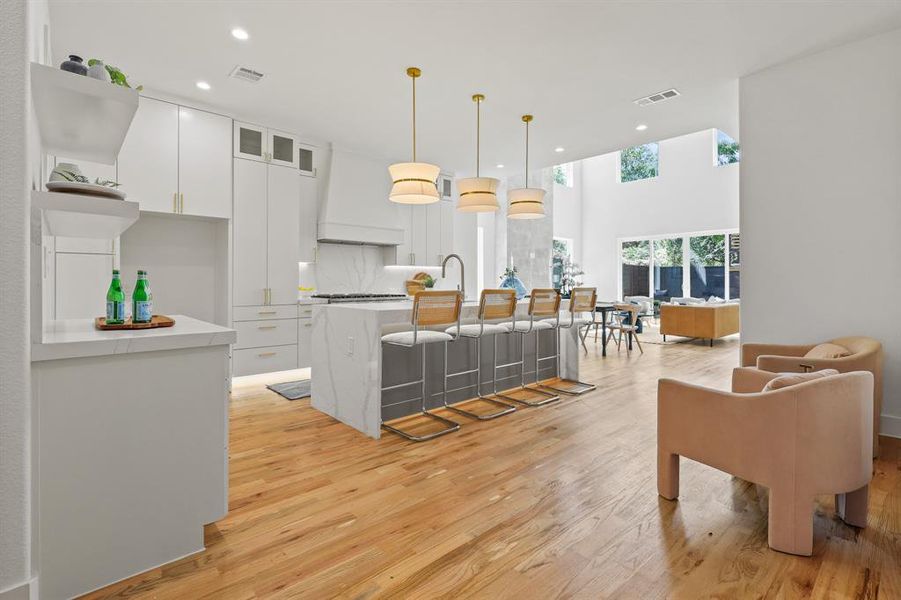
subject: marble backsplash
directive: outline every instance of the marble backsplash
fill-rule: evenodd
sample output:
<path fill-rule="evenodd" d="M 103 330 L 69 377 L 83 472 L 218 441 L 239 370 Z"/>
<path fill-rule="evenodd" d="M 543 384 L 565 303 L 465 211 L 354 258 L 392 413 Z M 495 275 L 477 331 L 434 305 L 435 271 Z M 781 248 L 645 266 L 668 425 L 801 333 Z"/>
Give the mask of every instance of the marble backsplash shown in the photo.
<path fill-rule="evenodd" d="M 385 266 L 383 248 L 373 246 L 320 243 L 317 263 L 299 263 L 299 285 L 305 287 L 314 287 L 317 293 L 405 293 L 405 281 L 418 272 L 427 272 L 438 280 L 441 272 L 440 267 L 400 266 Z M 448 279 L 457 282 L 456 274 L 449 274 Z"/>

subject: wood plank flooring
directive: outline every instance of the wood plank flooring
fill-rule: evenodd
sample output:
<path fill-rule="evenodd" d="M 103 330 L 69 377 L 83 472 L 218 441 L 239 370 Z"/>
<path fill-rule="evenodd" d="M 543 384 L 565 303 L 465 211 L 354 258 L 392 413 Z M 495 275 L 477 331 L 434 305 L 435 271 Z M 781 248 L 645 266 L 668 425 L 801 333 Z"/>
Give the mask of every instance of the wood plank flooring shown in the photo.
<path fill-rule="evenodd" d="M 657 497 L 655 479 L 656 380 L 665 376 L 726 389 L 738 355 L 738 339 L 726 339 L 711 349 L 700 341 L 666 346 L 644 343 L 645 354 L 611 351 L 606 359 L 591 344 L 582 364 L 583 379 L 598 383 L 597 391 L 540 408 L 525 408 L 494 421 L 476 422 L 449 413 L 464 425 L 460 431 L 419 445 L 390 434 L 375 442 L 311 409 L 308 400 L 289 402 L 257 384 L 235 388 L 231 410 L 230 513 L 206 530 L 206 551 L 90 594 L 90 598 L 218 599 L 293 598 L 518 598 L 901 598 L 901 441 L 884 438 L 882 456 L 875 464 L 868 528 L 856 531 L 835 517 L 831 496 L 817 501 L 814 557 L 800 558 L 767 549 L 766 490 L 699 464 L 682 460 L 681 498 L 675 503 Z"/>

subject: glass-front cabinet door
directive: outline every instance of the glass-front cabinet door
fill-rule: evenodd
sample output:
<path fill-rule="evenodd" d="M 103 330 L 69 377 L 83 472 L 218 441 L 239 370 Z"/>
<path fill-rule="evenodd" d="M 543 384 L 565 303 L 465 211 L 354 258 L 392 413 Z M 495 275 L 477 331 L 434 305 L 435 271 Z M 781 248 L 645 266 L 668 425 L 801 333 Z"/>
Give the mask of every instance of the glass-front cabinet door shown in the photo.
<path fill-rule="evenodd" d="M 236 157 L 266 162 L 268 150 L 267 141 L 267 131 L 265 128 L 235 121 L 234 126 L 234 154 Z"/>
<path fill-rule="evenodd" d="M 302 174 L 311 177 L 316 177 L 316 155 L 317 149 L 313 146 L 298 144 L 297 150 L 298 162 L 298 168 Z"/>
<path fill-rule="evenodd" d="M 298 145 L 298 141 L 296 137 L 292 135 L 274 130 L 269 130 L 268 134 L 269 146 L 269 153 L 268 158 L 271 163 L 289 167 L 298 168 L 298 164 L 299 156 L 297 151 Z"/>

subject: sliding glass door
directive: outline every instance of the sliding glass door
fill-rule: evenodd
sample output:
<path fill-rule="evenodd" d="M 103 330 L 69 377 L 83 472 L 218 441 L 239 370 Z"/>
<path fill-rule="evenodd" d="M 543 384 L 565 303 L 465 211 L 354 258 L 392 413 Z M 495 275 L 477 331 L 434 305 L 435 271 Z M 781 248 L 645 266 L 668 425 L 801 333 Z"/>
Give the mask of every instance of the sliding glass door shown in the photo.
<path fill-rule="evenodd" d="M 623 241 L 621 247 L 622 296 L 647 296 L 650 289 L 650 240 Z"/>
<path fill-rule="evenodd" d="M 653 248 L 653 264 L 654 300 L 667 301 L 674 297 L 681 297 L 683 293 L 683 237 L 652 240 Z"/>
<path fill-rule="evenodd" d="M 695 298 L 709 298 L 713 296 L 724 299 L 726 295 L 725 286 L 725 235 L 720 233 L 715 235 L 694 236 L 689 238 L 690 261 L 691 273 L 690 277 L 691 287 L 690 295 Z"/>

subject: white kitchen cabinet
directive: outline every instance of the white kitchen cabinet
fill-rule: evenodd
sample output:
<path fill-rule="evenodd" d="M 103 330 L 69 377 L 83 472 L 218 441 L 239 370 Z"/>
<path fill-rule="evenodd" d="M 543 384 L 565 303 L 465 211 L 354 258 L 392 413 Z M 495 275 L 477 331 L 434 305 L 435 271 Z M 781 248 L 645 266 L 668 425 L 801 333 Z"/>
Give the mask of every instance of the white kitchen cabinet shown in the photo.
<path fill-rule="evenodd" d="M 317 244 L 318 198 L 318 183 L 315 178 L 307 177 L 300 177 L 299 182 L 300 191 L 299 218 L 300 223 L 299 236 L 299 262 L 315 262 L 316 258 Z"/>
<path fill-rule="evenodd" d="M 296 169 L 277 166 L 269 166 L 268 171 L 267 198 L 267 217 L 268 227 L 266 239 L 268 287 L 269 291 L 268 304 L 289 304 L 297 302 L 298 266 L 300 255 L 301 176 Z"/>
<path fill-rule="evenodd" d="M 220 115 L 141 96 L 139 107 L 119 155 L 117 179 L 130 200 L 139 202 L 141 210 L 166 213 L 187 214 L 208 217 L 230 218 L 232 214 L 231 173 L 231 119 Z"/>
<path fill-rule="evenodd" d="M 441 244 L 441 225 L 441 201 L 426 206 L 426 248 L 425 261 L 421 264 L 431 265 L 440 264 L 442 251 Z"/>
<path fill-rule="evenodd" d="M 178 143 L 178 175 L 179 213 L 224 218 L 232 218 L 232 152 L 231 119 L 221 115 L 185 107 L 178 107 L 179 122 Z"/>
<path fill-rule="evenodd" d="M 267 173 L 269 168 L 266 164 L 247 160 L 235 159 L 234 166 L 233 280 L 234 285 L 233 301 L 236 306 L 248 306 L 265 304 L 268 298 L 267 259 Z"/>
<path fill-rule="evenodd" d="M 118 179 L 121 189 L 127 193 L 129 200 L 139 202 L 141 210 L 161 212 L 178 212 L 178 188 L 179 168 L 178 159 L 179 137 L 179 107 L 174 104 L 141 96 L 139 106 L 118 157 Z"/>
<path fill-rule="evenodd" d="M 298 339 L 298 368 L 306 368 L 311 366 L 312 362 L 312 318 L 301 318 L 297 320 L 298 326 L 297 341 Z"/>
<path fill-rule="evenodd" d="M 428 265 L 428 248 L 427 244 L 428 230 L 428 206 L 419 206 L 415 205 L 411 207 L 410 233 L 411 245 L 411 252 L 410 265 Z"/>
<path fill-rule="evenodd" d="M 453 252 L 454 210 L 454 202 L 440 201 L 429 205 L 402 206 L 398 208 L 405 235 L 405 242 L 396 248 L 396 260 L 393 264 L 419 266 L 435 266 L 440 265 L 444 257 Z"/>
<path fill-rule="evenodd" d="M 55 282 L 54 319 L 69 319 L 92 318 L 106 314 L 106 293 L 110 283 L 114 266 L 114 256 L 106 254 L 66 253 L 56 253 L 55 258 Z"/>
<path fill-rule="evenodd" d="M 440 256 L 438 264 L 442 262 L 447 255 L 456 251 L 454 247 L 454 225 L 455 207 L 453 201 L 442 201 L 437 203 L 439 206 L 441 223 L 440 230 Z"/>
<path fill-rule="evenodd" d="M 296 369 L 298 364 L 297 345 L 274 346 L 233 350 L 233 372 L 235 376 L 240 376 L 281 371 Z"/>
<path fill-rule="evenodd" d="M 317 173 L 318 149 L 314 146 L 301 143 L 297 135 L 256 125 L 235 121 L 234 126 L 234 157 L 289 167 L 297 170 L 303 175 L 315 177 Z"/>

